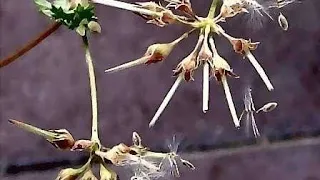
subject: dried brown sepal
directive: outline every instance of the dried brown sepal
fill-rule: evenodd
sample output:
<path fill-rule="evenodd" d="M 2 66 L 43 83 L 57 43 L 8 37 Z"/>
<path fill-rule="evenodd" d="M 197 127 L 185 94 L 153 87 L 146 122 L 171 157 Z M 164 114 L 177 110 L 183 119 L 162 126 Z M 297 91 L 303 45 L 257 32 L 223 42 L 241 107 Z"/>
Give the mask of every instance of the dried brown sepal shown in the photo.
<path fill-rule="evenodd" d="M 171 10 L 167 9 L 164 7 L 154 2 L 137 2 L 136 4 L 140 5 L 140 7 L 154 12 L 159 14 L 157 15 L 147 15 L 136 13 L 137 14 L 146 20 L 147 20 L 147 24 L 148 23 L 154 24 L 160 27 L 163 27 L 169 24 L 173 24 L 173 23 L 177 22 L 175 15 L 173 14 Z"/>
<path fill-rule="evenodd" d="M 172 7 L 177 10 L 178 10 L 195 19 L 196 19 L 196 16 L 192 8 L 191 3 L 189 0 L 174 1 L 168 0 L 166 1 L 170 3 L 166 6 L 168 7 Z"/>
<path fill-rule="evenodd" d="M 177 76 L 183 73 L 184 80 L 188 82 L 188 81 L 192 80 L 192 81 L 194 80 L 193 76 L 194 72 L 197 68 L 199 66 L 199 62 L 197 60 L 197 53 L 191 53 L 178 64 L 175 70 L 173 70 L 174 74 L 172 75 Z"/>
<path fill-rule="evenodd" d="M 144 17 L 147 21 L 147 23 L 152 24 L 154 24 L 160 27 L 163 27 L 167 25 L 172 24 L 177 22 L 176 16 L 173 14 L 171 10 L 166 10 L 160 13 L 162 14 L 158 16 L 160 17 L 148 16 L 142 15 L 146 17 Z"/>
<path fill-rule="evenodd" d="M 233 46 L 234 51 L 239 54 L 244 55 L 249 51 L 255 50 L 260 43 L 261 42 L 251 42 L 251 39 L 247 40 L 240 38 L 234 38 L 230 40 L 230 42 Z"/>
<path fill-rule="evenodd" d="M 220 56 L 221 55 L 215 54 L 214 56 L 213 63 L 213 67 L 212 72 L 217 81 L 221 82 L 221 77 L 225 75 L 228 75 L 235 78 L 236 78 L 240 77 L 234 73 L 230 66 L 225 59 Z"/>
<path fill-rule="evenodd" d="M 221 8 L 220 13 L 221 17 L 226 18 L 228 18 L 233 17 L 243 12 L 248 13 L 248 11 L 244 8 L 242 3 L 238 1 L 234 0 L 225 0 Z"/>
<path fill-rule="evenodd" d="M 94 142 L 90 140 L 77 140 L 74 144 L 72 148 L 71 147 L 71 151 L 81 151 L 85 150 L 86 151 L 90 151 L 93 146 L 94 146 Z"/>
<path fill-rule="evenodd" d="M 106 159 L 110 161 L 115 165 L 121 165 L 123 161 L 125 161 L 127 159 L 127 155 L 128 155 L 131 149 L 129 147 L 122 143 L 120 143 L 120 144 L 113 147 L 106 152 L 99 151 L 95 152 L 96 154 L 97 155 L 101 157 L 102 159 Z"/>

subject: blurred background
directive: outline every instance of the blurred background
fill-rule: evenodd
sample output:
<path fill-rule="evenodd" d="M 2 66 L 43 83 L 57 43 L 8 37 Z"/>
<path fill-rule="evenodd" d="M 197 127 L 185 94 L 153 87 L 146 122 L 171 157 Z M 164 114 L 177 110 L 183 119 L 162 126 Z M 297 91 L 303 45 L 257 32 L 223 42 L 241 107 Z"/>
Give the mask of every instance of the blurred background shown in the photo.
<path fill-rule="evenodd" d="M 229 83 L 238 114 L 243 110 L 243 93 L 246 86 L 251 85 L 256 109 L 268 102 L 278 102 L 278 107 L 270 113 L 260 113 L 255 117 L 262 137 L 256 141 L 253 135 L 246 136 L 243 129 L 235 130 L 222 88 L 216 81 L 210 81 L 210 110 L 206 114 L 202 114 L 202 74 L 199 70 L 195 75 L 195 81 L 182 84 L 167 107 L 154 128 L 149 129 L 148 124 L 164 97 L 175 80 L 172 76 L 172 71 L 181 60 L 192 51 L 197 39 L 196 33 L 179 44 L 165 62 L 139 67 L 113 74 L 105 74 L 103 70 L 142 56 L 149 45 L 158 42 L 170 42 L 185 32 L 187 28 L 182 26 L 171 26 L 160 28 L 150 24 L 146 24 L 144 20 L 132 13 L 96 4 L 96 13 L 102 28 L 102 34 L 91 35 L 89 39 L 97 73 L 100 133 L 102 143 L 106 146 L 112 146 L 122 142 L 127 144 L 131 143 L 132 131 L 138 132 L 147 146 L 154 150 L 168 151 L 166 141 L 177 135 L 182 138 L 179 151 L 193 162 L 197 169 L 191 172 L 182 167 L 182 179 L 217 180 L 251 180 L 287 179 L 294 180 L 320 180 L 320 21 L 320 0 L 306 0 L 301 3 L 295 3 L 284 8 L 283 13 L 289 21 L 289 31 L 283 32 L 276 21 L 264 19 L 261 27 L 244 17 L 237 17 L 221 25 L 231 35 L 262 42 L 254 53 L 265 69 L 275 88 L 274 92 L 268 92 L 261 79 L 248 61 L 234 53 L 228 42 L 222 38 L 217 38 L 216 43 L 219 53 L 225 57 L 240 79 L 230 79 Z M 63 27 L 15 62 L 0 70 L 0 180 L 54 179 L 62 168 L 78 166 L 86 160 L 85 154 L 58 151 L 42 139 L 12 126 L 7 122 L 9 118 L 18 119 L 45 129 L 67 128 L 77 140 L 90 138 L 91 124 L 91 108 L 87 72 L 81 40 L 76 33 Z M 48 27 L 52 22 L 38 12 L 32 1 L 0 1 L 0 57 L 3 58 L 13 52 Z M 206 16 L 211 0 L 192 0 L 194 11 L 201 16 Z M 120 179 L 127 179 L 129 173 L 119 168 Z"/>

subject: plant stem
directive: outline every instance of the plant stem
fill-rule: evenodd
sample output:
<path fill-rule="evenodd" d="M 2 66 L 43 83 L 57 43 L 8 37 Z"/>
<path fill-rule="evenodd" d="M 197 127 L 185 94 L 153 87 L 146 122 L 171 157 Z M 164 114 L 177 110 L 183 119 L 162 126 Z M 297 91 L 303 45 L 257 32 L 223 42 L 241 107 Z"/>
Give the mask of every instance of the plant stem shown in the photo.
<path fill-rule="evenodd" d="M 220 0 L 212 0 L 212 2 L 211 6 L 209 10 L 208 16 L 206 17 L 213 19 L 215 15 L 215 13 L 218 3 Z"/>
<path fill-rule="evenodd" d="M 29 51 L 37 45 L 54 32 L 61 26 L 61 23 L 56 22 L 47 29 L 38 35 L 36 38 L 29 42 L 20 49 L 15 52 L 4 59 L 0 61 L 0 68 L 1 68 L 13 62 L 20 57 Z"/>
<path fill-rule="evenodd" d="M 83 40 L 85 52 L 86 61 L 88 69 L 89 78 L 90 86 L 91 97 L 92 113 L 92 129 L 91 140 L 99 144 L 100 146 L 100 141 L 98 135 L 98 112 L 97 95 L 97 91 L 96 84 L 94 67 L 92 58 L 90 53 L 88 41 L 86 34 L 84 37 L 83 35 Z"/>

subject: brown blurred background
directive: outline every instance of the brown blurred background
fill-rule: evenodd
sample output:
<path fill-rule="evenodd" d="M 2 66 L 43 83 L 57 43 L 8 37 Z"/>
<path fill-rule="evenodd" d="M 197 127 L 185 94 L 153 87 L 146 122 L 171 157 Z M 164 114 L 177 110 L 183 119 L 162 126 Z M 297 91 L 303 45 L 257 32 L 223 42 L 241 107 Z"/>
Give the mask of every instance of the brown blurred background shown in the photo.
<path fill-rule="evenodd" d="M 269 113 L 256 115 L 256 119 L 263 138 L 263 143 L 256 143 L 253 137 L 246 137 L 242 129 L 238 130 L 234 128 L 222 88 L 215 81 L 211 81 L 210 109 L 207 114 L 202 114 L 202 79 L 200 71 L 196 73 L 194 82 L 182 83 L 154 129 L 148 129 L 148 124 L 174 80 L 172 70 L 184 56 L 191 52 L 197 39 L 195 34 L 180 44 L 164 63 L 136 68 L 113 74 L 105 74 L 104 69 L 120 64 L 141 56 L 149 45 L 156 42 L 169 42 L 182 34 L 187 28 L 180 26 L 172 26 L 161 28 L 146 23 L 139 17 L 132 13 L 108 7 L 97 5 L 96 12 L 102 27 L 102 34 L 90 36 L 91 48 L 96 67 L 99 102 L 100 136 L 104 145 L 111 146 L 121 142 L 130 143 L 132 131 L 138 131 L 145 143 L 155 150 L 166 150 L 166 140 L 176 134 L 184 137 L 180 151 L 196 164 L 197 170 L 193 172 L 184 171 L 181 179 L 222 180 L 267 180 L 271 179 L 302 180 L 320 180 L 320 45 L 320 0 L 306 0 L 302 3 L 290 5 L 284 9 L 283 13 L 289 21 L 289 31 L 283 32 L 275 21 L 265 20 L 263 28 L 258 29 L 247 23 L 245 18 L 236 18 L 222 25 L 227 32 L 236 37 L 250 38 L 254 41 L 260 41 L 261 45 L 254 53 L 265 69 L 275 87 L 275 92 L 268 92 L 262 81 L 250 64 L 234 53 L 227 41 L 222 38 L 216 39 L 218 51 L 227 59 L 234 70 L 242 78 L 229 80 L 235 104 L 239 115 L 243 108 L 242 96 L 245 86 L 249 84 L 253 87 L 253 95 L 256 107 L 260 107 L 267 102 L 274 101 L 278 103 L 277 109 Z M 67 128 L 77 139 L 90 137 L 91 123 L 91 109 L 86 65 L 80 39 L 77 34 L 62 27 L 38 46 L 10 65 L 0 70 L 0 179 L 10 180 L 15 179 L 54 179 L 61 168 L 80 165 L 85 158 L 82 153 L 77 154 L 57 151 L 42 139 L 14 127 L 7 122 L 8 118 L 19 119 L 42 128 L 52 129 Z M 32 1 L 8 0 L 0 2 L 0 57 L 3 58 L 34 37 L 52 23 L 49 19 L 38 13 Z M 206 16 L 211 0 L 192 0 L 194 9 L 201 16 Z M 120 169 L 120 178 L 125 179 L 129 174 Z"/>

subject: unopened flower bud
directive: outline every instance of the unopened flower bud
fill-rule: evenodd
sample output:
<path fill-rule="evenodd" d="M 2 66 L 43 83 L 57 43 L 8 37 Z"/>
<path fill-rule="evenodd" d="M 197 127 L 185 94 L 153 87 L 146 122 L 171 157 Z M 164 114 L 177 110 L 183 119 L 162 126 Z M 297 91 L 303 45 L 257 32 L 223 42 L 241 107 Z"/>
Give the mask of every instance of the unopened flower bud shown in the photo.
<path fill-rule="evenodd" d="M 117 180 L 117 175 L 113 170 L 109 169 L 106 165 L 102 164 L 100 164 L 100 180 Z"/>
<path fill-rule="evenodd" d="M 56 179 L 57 180 L 75 180 L 83 173 L 83 169 L 82 168 L 76 169 L 70 168 L 65 169 L 61 170 Z"/>
<path fill-rule="evenodd" d="M 83 175 L 80 179 L 81 180 L 98 180 L 94 174 L 93 173 L 91 169 L 87 169 Z"/>
<path fill-rule="evenodd" d="M 95 21 L 91 21 L 88 23 L 88 27 L 91 32 L 94 32 L 101 33 L 101 26 L 99 25 L 100 24 Z"/>

